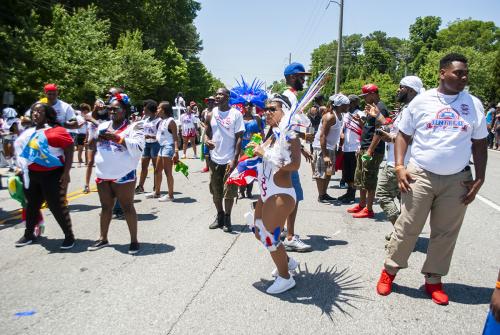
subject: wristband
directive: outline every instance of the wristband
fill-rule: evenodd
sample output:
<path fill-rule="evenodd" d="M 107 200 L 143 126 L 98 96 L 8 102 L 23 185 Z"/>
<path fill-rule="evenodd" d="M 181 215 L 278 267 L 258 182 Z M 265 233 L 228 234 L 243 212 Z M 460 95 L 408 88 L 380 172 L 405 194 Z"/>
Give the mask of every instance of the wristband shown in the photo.
<path fill-rule="evenodd" d="M 395 167 L 395 171 L 402 170 L 400 169 L 405 169 L 404 165 L 396 165 Z"/>
<path fill-rule="evenodd" d="M 496 289 L 500 289 L 500 281 L 497 281 L 496 284 Z"/>

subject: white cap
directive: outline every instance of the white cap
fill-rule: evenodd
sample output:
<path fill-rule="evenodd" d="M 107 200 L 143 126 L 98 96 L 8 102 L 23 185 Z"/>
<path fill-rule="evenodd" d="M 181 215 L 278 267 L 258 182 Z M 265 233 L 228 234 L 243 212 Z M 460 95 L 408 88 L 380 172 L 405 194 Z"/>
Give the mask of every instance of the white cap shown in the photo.
<path fill-rule="evenodd" d="M 420 78 L 416 76 L 407 76 L 403 78 L 402 78 L 400 82 L 400 85 L 412 88 L 417 94 L 423 93 L 426 90 L 423 88 L 423 84 Z"/>

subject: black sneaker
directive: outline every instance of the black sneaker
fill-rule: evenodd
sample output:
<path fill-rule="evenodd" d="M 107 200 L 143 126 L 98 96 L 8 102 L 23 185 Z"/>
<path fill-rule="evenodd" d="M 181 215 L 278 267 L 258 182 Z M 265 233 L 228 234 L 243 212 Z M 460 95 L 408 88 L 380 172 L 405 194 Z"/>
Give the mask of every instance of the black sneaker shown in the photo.
<path fill-rule="evenodd" d="M 75 239 L 72 235 L 71 237 L 66 237 L 63 242 L 61 246 L 60 245 L 60 249 L 65 250 L 73 248 L 75 243 Z"/>
<path fill-rule="evenodd" d="M 140 250 L 140 246 L 138 242 L 131 242 L 130 245 L 129 249 L 128 254 L 137 254 Z"/>
<path fill-rule="evenodd" d="M 93 245 L 88 247 L 87 250 L 90 251 L 95 251 L 105 247 L 109 246 L 109 242 L 106 240 L 97 240 Z"/>
<path fill-rule="evenodd" d="M 144 188 L 142 186 L 138 185 L 135 189 L 135 194 L 139 194 L 144 193 Z"/>
<path fill-rule="evenodd" d="M 16 247 L 22 247 L 33 243 L 36 240 L 33 238 L 27 238 L 23 235 L 15 244 Z"/>
<path fill-rule="evenodd" d="M 332 197 L 327 194 L 323 194 L 325 195 L 318 196 L 318 202 L 323 203 L 327 203 L 333 201 L 337 200 L 335 199 L 337 198 Z"/>
<path fill-rule="evenodd" d="M 343 204 L 350 204 L 350 203 L 355 201 L 355 194 L 356 190 L 352 188 L 350 189 L 348 189 L 348 191 L 342 199 L 343 200 L 341 200 Z"/>
<path fill-rule="evenodd" d="M 222 228 L 224 225 L 224 213 L 218 213 L 213 223 L 209 225 L 209 229 L 215 229 Z"/>
<path fill-rule="evenodd" d="M 226 232 L 232 232 L 231 218 L 230 215 L 226 214 L 224 216 L 224 224 L 223 231 Z"/>

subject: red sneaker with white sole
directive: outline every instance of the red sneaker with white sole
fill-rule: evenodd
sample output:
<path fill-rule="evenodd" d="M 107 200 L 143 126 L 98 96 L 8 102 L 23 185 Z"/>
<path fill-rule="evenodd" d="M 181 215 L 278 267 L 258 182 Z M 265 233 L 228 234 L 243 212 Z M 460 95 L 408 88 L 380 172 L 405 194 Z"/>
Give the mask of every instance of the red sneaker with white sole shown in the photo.
<path fill-rule="evenodd" d="M 352 214 L 353 218 L 373 218 L 374 216 L 374 212 L 370 210 L 369 210 L 365 207 L 360 211 L 356 213 Z"/>
<path fill-rule="evenodd" d="M 448 295 L 444 292 L 442 283 L 434 284 L 430 284 L 426 283 L 425 285 L 425 289 L 427 293 L 431 296 L 433 302 L 439 305 L 448 305 L 449 301 Z"/>
<path fill-rule="evenodd" d="M 378 294 L 384 296 L 389 295 L 392 291 L 392 284 L 395 278 L 395 275 L 390 274 L 384 269 L 382 272 L 376 287 L 377 291 Z"/>
<path fill-rule="evenodd" d="M 208 172 L 210 170 L 208 169 L 210 168 L 206 167 L 202 169 L 201 172 L 204 173 Z"/>
<path fill-rule="evenodd" d="M 347 211 L 349 213 L 357 213 L 361 211 L 365 207 L 362 207 L 358 204 L 357 204 L 352 207 L 348 208 Z"/>

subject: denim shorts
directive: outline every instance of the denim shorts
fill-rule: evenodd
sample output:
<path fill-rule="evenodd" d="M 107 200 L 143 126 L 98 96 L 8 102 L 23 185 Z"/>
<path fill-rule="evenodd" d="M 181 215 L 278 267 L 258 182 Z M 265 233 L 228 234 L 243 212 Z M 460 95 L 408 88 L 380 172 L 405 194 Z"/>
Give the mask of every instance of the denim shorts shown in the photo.
<path fill-rule="evenodd" d="M 160 146 L 159 156 L 162 157 L 167 157 L 172 158 L 174 155 L 174 149 L 173 145 L 163 145 L 165 146 Z"/>
<path fill-rule="evenodd" d="M 291 174 L 292 185 L 295 191 L 296 195 L 296 200 L 297 202 L 302 201 L 304 200 L 304 196 L 302 187 L 301 186 L 300 179 L 298 171 L 293 171 Z"/>
<path fill-rule="evenodd" d="M 150 158 L 156 158 L 158 155 L 160 150 L 160 146 L 158 142 L 147 143 L 146 141 L 143 153 L 143 157 Z"/>

